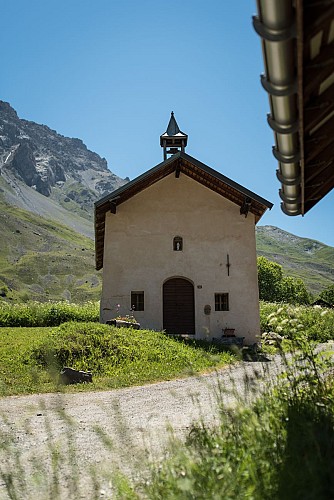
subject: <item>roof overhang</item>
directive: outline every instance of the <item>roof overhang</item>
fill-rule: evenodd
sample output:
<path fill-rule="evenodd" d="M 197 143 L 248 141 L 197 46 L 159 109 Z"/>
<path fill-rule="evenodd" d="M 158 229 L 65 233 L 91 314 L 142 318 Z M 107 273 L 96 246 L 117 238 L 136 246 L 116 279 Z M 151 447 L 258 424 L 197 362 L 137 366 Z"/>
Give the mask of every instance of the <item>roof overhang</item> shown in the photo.
<path fill-rule="evenodd" d="M 103 261 L 105 226 L 105 216 L 107 212 L 117 213 L 117 210 L 120 205 L 145 189 L 174 172 L 177 178 L 181 173 L 190 177 L 206 187 L 238 205 L 241 213 L 247 215 L 248 211 L 254 214 L 256 224 L 267 209 L 271 209 L 273 205 L 268 201 L 264 199 L 192 157 L 183 152 L 179 152 L 118 189 L 101 199 L 95 203 L 95 239 L 96 261 L 96 269 L 101 269 L 103 266 Z"/>
<path fill-rule="evenodd" d="M 253 26 L 262 39 L 262 43 L 265 72 L 261 77 L 261 83 L 269 95 L 270 111 L 268 122 L 274 132 L 275 142 L 273 153 L 278 162 L 277 176 L 281 184 L 280 196 L 282 200 L 281 209 L 288 215 L 304 215 L 334 187 L 334 57 L 334 0 L 305 1 L 301 0 L 257 0 L 258 15 L 253 17 Z"/>

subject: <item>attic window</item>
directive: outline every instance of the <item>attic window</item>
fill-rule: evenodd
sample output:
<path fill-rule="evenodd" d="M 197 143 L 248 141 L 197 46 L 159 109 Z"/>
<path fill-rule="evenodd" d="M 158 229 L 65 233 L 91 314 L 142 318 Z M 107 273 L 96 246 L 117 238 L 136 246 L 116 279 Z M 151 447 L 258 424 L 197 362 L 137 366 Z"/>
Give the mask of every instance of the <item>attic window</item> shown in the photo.
<path fill-rule="evenodd" d="M 173 240 L 173 250 L 176 251 L 182 251 L 183 249 L 183 241 L 182 237 L 178 236 L 175 236 Z"/>

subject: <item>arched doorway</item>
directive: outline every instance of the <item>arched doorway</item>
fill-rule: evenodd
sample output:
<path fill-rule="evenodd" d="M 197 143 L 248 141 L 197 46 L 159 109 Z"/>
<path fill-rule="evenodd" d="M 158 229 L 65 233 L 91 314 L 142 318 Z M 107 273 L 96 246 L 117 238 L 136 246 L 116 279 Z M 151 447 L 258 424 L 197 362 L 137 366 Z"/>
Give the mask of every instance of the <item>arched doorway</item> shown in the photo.
<path fill-rule="evenodd" d="M 167 334 L 195 334 L 195 319 L 194 296 L 194 287 L 191 282 L 183 278 L 171 278 L 164 283 L 163 288 L 163 327 Z"/>

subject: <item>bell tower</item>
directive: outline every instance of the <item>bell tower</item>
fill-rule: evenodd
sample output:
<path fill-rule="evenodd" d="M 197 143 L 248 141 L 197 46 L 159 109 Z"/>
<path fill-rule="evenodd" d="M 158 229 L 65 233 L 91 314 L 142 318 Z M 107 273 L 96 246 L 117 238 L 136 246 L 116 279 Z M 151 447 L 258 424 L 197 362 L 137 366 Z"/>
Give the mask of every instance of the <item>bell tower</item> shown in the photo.
<path fill-rule="evenodd" d="M 166 132 L 160 136 L 160 144 L 163 149 L 163 159 L 166 160 L 168 155 L 173 155 L 180 151 L 184 152 L 187 144 L 188 135 L 182 132 L 179 128 L 172 110 L 169 123 Z"/>

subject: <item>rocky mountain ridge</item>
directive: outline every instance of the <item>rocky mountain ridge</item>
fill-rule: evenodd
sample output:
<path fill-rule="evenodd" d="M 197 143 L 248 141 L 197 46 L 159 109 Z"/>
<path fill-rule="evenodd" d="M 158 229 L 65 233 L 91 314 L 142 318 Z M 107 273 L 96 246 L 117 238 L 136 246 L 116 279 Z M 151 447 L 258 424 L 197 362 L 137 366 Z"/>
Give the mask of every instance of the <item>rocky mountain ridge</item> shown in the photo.
<path fill-rule="evenodd" d="M 8 102 L 0 101 L 0 172 L 3 180 L 2 187 L 6 198 L 7 190 L 3 188 L 7 182 L 9 192 L 20 190 L 22 184 L 48 198 L 52 199 L 65 208 L 84 217 L 91 218 L 94 201 L 126 183 L 129 179 L 121 179 L 109 170 L 106 159 L 87 149 L 86 145 L 80 139 L 65 137 L 45 125 L 41 125 L 31 121 L 20 119 Z M 22 205 L 22 198 L 17 205 L 31 211 L 31 207 Z M 38 198 L 35 203 L 38 213 Z"/>

